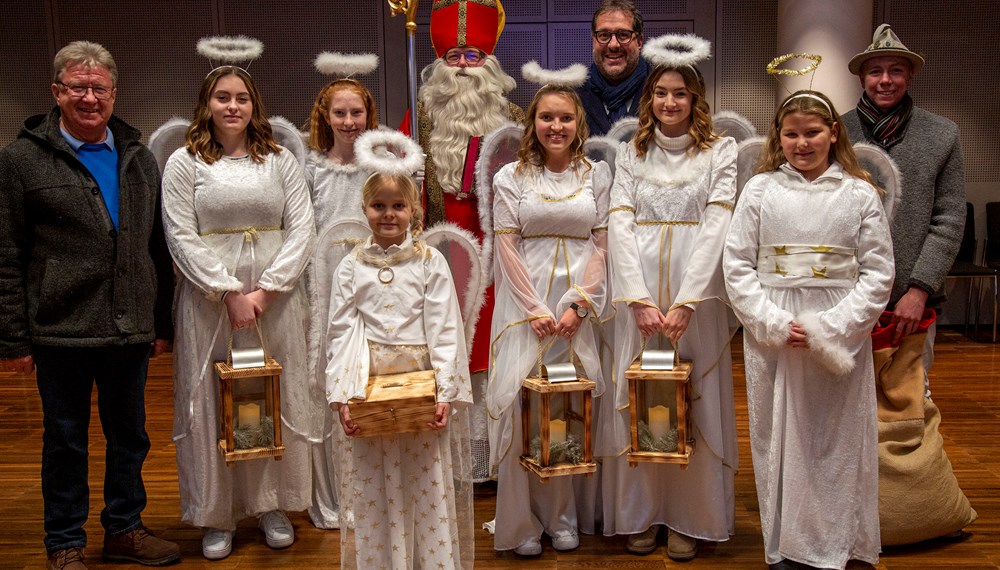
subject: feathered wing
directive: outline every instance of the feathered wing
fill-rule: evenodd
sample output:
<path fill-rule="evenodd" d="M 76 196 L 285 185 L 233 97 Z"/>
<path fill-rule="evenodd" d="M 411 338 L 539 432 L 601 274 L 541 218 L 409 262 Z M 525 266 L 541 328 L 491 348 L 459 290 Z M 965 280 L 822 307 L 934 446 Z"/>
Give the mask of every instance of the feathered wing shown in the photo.
<path fill-rule="evenodd" d="M 726 136 L 734 138 L 738 144 L 746 140 L 757 136 L 757 131 L 751 122 L 745 117 L 737 113 L 730 111 L 721 111 L 712 116 L 714 132 L 721 136 Z"/>
<path fill-rule="evenodd" d="M 153 153 L 157 161 L 161 174 L 170 155 L 179 148 L 185 146 L 185 139 L 187 130 L 190 124 L 189 120 L 176 117 L 170 119 L 154 131 L 150 137 L 148 147 Z"/>
<path fill-rule="evenodd" d="M 736 192 L 735 201 L 738 202 L 741 193 L 748 180 L 753 177 L 763 151 L 765 142 L 765 137 L 755 136 L 740 142 L 738 147 Z"/>
<path fill-rule="evenodd" d="M 269 118 L 275 140 L 282 146 L 289 150 L 296 158 L 302 167 L 305 166 L 308 153 L 302 134 L 295 125 L 285 118 L 278 116 L 274 116 Z"/>
<path fill-rule="evenodd" d="M 896 209 L 901 199 L 903 184 L 902 176 L 896 164 L 886 151 L 875 145 L 863 142 L 859 142 L 853 145 L 860 166 L 869 172 L 875 184 L 885 190 L 882 200 L 888 222 L 891 226 Z"/>
<path fill-rule="evenodd" d="M 483 240 L 481 246 L 481 264 L 485 271 L 486 278 L 484 288 L 492 282 L 493 228 L 493 178 L 504 165 L 516 161 L 522 135 L 524 131 L 523 126 L 507 120 L 496 129 L 485 136 L 481 142 L 480 153 L 476 165 L 476 191 L 478 202 L 480 223 L 483 233 Z"/>
<path fill-rule="evenodd" d="M 608 138 L 616 140 L 620 142 L 629 142 L 634 136 L 639 126 L 639 121 L 637 117 L 627 116 L 614 123 L 605 136 Z"/>
<path fill-rule="evenodd" d="M 327 349 L 325 345 L 331 314 L 331 300 L 334 287 L 333 281 L 340 262 L 358 245 L 364 242 L 371 234 L 370 227 L 357 220 L 343 220 L 332 224 L 320 234 L 312 261 L 306 273 L 306 281 L 311 310 L 309 333 L 309 368 L 319 387 L 324 388 L 326 384 Z"/>
<path fill-rule="evenodd" d="M 483 304 L 487 277 L 485 268 L 482 264 L 482 253 L 477 239 L 468 231 L 454 224 L 447 222 L 441 222 L 426 230 L 421 236 L 426 244 L 439 250 L 448 263 L 454 282 L 464 325 L 467 351 L 471 353 L 472 344 L 481 308 Z"/>
<path fill-rule="evenodd" d="M 584 148 L 585 153 L 588 159 L 593 162 L 604 161 L 611 167 L 611 174 L 614 175 L 615 167 L 615 160 L 619 146 L 621 141 L 607 136 L 592 136 L 585 141 Z"/>

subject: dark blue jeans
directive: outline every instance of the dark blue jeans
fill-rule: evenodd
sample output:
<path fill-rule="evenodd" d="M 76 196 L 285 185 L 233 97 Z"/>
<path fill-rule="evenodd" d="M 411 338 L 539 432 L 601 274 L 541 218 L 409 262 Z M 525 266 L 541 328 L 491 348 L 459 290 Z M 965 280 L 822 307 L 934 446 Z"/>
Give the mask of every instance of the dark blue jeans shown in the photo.
<path fill-rule="evenodd" d="M 141 469 L 150 447 L 145 427 L 144 393 L 150 348 L 148 343 L 130 345 L 86 348 L 42 346 L 36 345 L 32 348 L 37 371 L 37 381 L 44 417 L 43 453 L 41 478 L 44 507 L 45 547 L 49 553 L 66 548 L 86 546 L 86 534 L 84 527 L 89 511 L 88 460 L 88 430 L 90 421 L 92 387 L 97 384 L 99 414 L 106 442 L 106 464 L 104 484 L 104 507 L 100 519 L 106 533 L 117 534 L 129 531 L 141 525 L 141 513 L 146 505 L 146 495 L 141 476 Z"/>

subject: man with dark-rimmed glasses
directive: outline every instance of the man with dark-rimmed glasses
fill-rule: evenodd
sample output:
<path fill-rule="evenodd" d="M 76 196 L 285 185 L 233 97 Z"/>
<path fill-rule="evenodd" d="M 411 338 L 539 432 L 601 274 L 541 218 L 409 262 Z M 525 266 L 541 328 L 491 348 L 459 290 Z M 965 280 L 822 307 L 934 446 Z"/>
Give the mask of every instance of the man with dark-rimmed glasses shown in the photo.
<path fill-rule="evenodd" d="M 595 12 L 592 23 L 593 63 L 590 67 L 588 81 L 577 90 L 586 111 L 588 125 L 591 135 L 604 135 L 616 121 L 624 117 L 637 115 L 642 88 L 648 73 L 647 63 L 640 57 L 640 50 L 643 44 L 642 17 L 635 5 L 629 0 L 605 0 Z"/>

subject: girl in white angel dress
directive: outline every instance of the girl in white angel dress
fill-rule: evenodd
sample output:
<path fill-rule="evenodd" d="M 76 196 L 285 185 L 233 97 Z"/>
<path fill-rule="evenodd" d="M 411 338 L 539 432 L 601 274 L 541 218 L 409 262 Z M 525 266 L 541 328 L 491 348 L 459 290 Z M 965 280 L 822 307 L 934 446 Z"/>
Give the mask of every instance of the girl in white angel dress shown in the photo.
<path fill-rule="evenodd" d="M 173 153 L 165 166 L 163 180 L 163 219 L 169 248 L 181 275 L 176 297 L 175 322 L 178 333 L 174 350 L 175 436 L 182 520 L 206 529 L 202 544 L 205 558 L 218 559 L 230 555 L 236 523 L 244 517 L 256 516 L 271 548 L 285 548 L 294 542 L 294 530 L 283 511 L 303 511 L 311 504 L 309 440 L 317 441 L 323 425 L 322 393 L 308 374 L 306 364 L 307 297 L 299 279 L 313 251 L 315 235 L 311 204 L 300 166 L 291 153 L 275 144 L 262 102 L 250 76 L 239 67 L 225 66 L 213 70 L 204 80 L 185 146 Z M 257 340 L 254 327 L 260 327 L 267 353 L 282 365 L 280 402 L 284 453 L 282 460 L 262 459 L 239 461 L 229 468 L 219 450 L 219 388 L 212 363 L 226 359 L 232 333 Z"/>
<path fill-rule="evenodd" d="M 667 555 L 674 560 L 689 560 L 697 554 L 697 540 L 726 541 L 734 532 L 734 476 L 738 462 L 727 302 L 721 264 L 724 241 L 730 223 L 735 199 L 737 145 L 732 138 L 714 135 L 703 77 L 693 64 L 659 64 L 649 73 L 640 102 L 640 125 L 632 141 L 621 145 L 616 157 L 616 172 L 611 201 L 609 250 L 614 309 L 614 398 L 606 398 L 601 410 L 599 432 L 607 435 L 598 453 L 603 459 L 602 488 L 605 535 L 628 534 L 627 549 L 635 554 L 649 554 L 657 548 L 658 524 L 667 527 Z M 628 385 L 623 373 L 643 349 L 668 349 L 675 343 L 679 359 L 693 362 L 690 384 L 694 447 L 687 466 L 644 462 L 630 468 L 625 454 L 630 446 Z M 670 405 L 670 415 L 676 429 L 676 408 Z"/>
<path fill-rule="evenodd" d="M 408 174 L 374 173 L 362 188 L 364 211 L 373 235 L 341 261 L 335 276 L 328 333 L 327 401 L 337 410 L 340 424 L 348 437 L 337 453 L 341 458 L 341 568 L 440 569 L 472 568 L 473 560 L 471 456 L 467 407 L 472 401 L 464 327 L 450 270 L 442 254 L 419 239 L 422 215 L 416 185 Z M 369 376 L 429 369 L 435 370 L 437 401 L 435 418 L 426 431 L 367 437 L 351 416 L 349 399 L 364 398 Z"/>
<path fill-rule="evenodd" d="M 503 167 L 494 177 L 494 265 L 496 301 L 492 325 L 491 362 L 487 392 L 491 460 L 498 482 L 494 545 L 497 550 L 512 550 L 521 555 L 538 555 L 541 551 L 540 535 L 548 533 L 556 550 L 569 550 L 579 546 L 578 532 L 594 533 L 596 487 L 592 480 L 579 475 L 551 477 L 545 484 L 518 464 L 522 450 L 520 390 L 524 378 L 538 365 L 540 348 L 552 334 L 559 338 L 545 354 L 545 363 L 577 360 L 579 372 L 597 383 L 596 395 L 604 389 L 596 338 L 597 318 L 603 310 L 606 273 L 607 212 L 611 177 L 609 166 L 603 162 L 590 163 L 582 154 L 587 133 L 584 112 L 577 94 L 570 87 L 546 85 L 539 90 L 530 105 L 517 161 Z"/>
<path fill-rule="evenodd" d="M 355 156 L 355 141 L 364 132 L 378 127 L 377 113 L 372 95 L 362 84 L 353 79 L 340 78 L 330 82 L 318 93 L 310 116 L 308 143 L 310 148 L 305 165 L 305 179 L 310 191 L 319 242 L 316 256 L 330 255 L 342 249 L 325 233 L 333 224 L 346 220 L 356 220 L 366 228 L 367 223 L 361 204 L 361 188 L 371 171 L 357 164 Z M 309 509 L 310 520 L 317 528 L 330 529 L 340 528 L 340 515 L 336 492 L 337 483 L 333 457 L 343 437 L 338 422 L 332 413 L 327 413 L 322 443 L 314 444 L 312 452 L 313 474 L 313 504 Z M 317 267 L 311 264 L 306 275 L 310 298 L 311 319 L 309 332 L 310 340 L 310 367 L 320 380 L 325 385 L 325 348 L 320 348 L 323 343 L 329 312 L 329 272 L 317 275 Z M 350 236 L 337 236 L 342 240 L 355 240 L 366 234 L 365 230 Z M 319 68 L 323 57 L 333 54 L 323 54 L 316 60 Z M 330 261 L 333 269 L 336 262 Z"/>
<path fill-rule="evenodd" d="M 724 272 L 733 308 L 743 325 L 751 445 L 767 564 L 774 568 L 793 568 L 795 563 L 821 568 L 844 568 L 851 558 L 877 564 L 880 547 L 878 508 L 877 408 L 870 333 L 888 300 L 894 271 L 890 235 L 880 198 L 867 172 L 860 168 L 830 99 L 814 91 L 798 91 L 787 98 L 778 111 L 765 143 L 757 176 L 747 182 L 735 212 L 724 255 Z"/>

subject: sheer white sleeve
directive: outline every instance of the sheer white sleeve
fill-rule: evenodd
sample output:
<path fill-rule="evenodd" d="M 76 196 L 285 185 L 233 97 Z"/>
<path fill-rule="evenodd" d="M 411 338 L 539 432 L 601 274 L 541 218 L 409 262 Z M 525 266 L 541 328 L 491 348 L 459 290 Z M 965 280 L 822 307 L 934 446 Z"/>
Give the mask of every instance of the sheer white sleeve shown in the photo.
<path fill-rule="evenodd" d="M 617 154 L 614 182 L 610 194 L 608 249 L 610 257 L 610 265 L 612 301 L 625 303 L 640 302 L 651 306 L 655 306 L 651 295 L 645 285 L 635 234 L 635 195 L 636 189 L 633 174 L 635 163 L 635 152 L 630 143 L 622 143 Z"/>
<path fill-rule="evenodd" d="M 700 301 L 715 298 L 726 299 L 722 268 L 722 256 L 726 238 L 732 218 L 736 188 L 736 175 L 737 145 L 733 139 L 727 137 L 715 142 L 709 199 L 703 214 L 693 249 L 672 308 L 682 305 L 695 309 Z"/>

